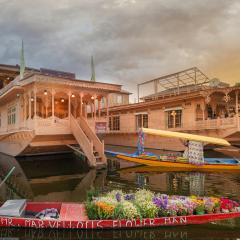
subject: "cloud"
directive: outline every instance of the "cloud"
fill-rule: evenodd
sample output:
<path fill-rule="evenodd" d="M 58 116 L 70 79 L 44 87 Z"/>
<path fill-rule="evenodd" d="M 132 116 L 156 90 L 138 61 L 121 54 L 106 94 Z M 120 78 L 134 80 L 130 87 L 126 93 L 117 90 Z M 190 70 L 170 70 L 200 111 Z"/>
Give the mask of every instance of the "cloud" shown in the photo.
<path fill-rule="evenodd" d="M 239 17 L 240 5 L 238 0 L 194 0 L 187 0 L 183 1 L 175 0 L 75 0 L 37 0 L 33 1 L 29 0 L 0 0 L 0 28 L 1 32 L 0 39 L 0 63 L 13 64 L 18 63 L 21 40 L 24 38 L 26 59 L 28 66 L 50 68 L 76 72 L 80 79 L 90 79 L 90 56 L 94 55 L 97 79 L 102 81 L 120 83 L 124 85 L 125 89 L 135 92 L 137 83 L 146 80 L 194 66 L 198 67 L 211 77 L 217 77 L 226 81 L 232 82 L 240 80 L 240 57 L 240 49 L 239 45 L 240 31 L 239 27 L 240 21 Z"/>

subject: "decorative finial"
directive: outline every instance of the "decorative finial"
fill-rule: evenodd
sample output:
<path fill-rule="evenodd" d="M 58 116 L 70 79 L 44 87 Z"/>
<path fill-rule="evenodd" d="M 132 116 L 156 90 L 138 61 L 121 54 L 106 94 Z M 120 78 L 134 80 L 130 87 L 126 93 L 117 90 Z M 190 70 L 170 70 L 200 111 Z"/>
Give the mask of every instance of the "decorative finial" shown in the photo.
<path fill-rule="evenodd" d="M 20 79 L 23 79 L 25 70 L 25 65 L 24 50 L 24 44 L 22 39 L 22 46 L 20 56 Z"/>
<path fill-rule="evenodd" d="M 91 81 L 95 81 L 94 82 L 96 81 L 95 76 L 95 70 L 93 56 L 91 56 L 91 75 L 92 73 L 91 77 Z"/>

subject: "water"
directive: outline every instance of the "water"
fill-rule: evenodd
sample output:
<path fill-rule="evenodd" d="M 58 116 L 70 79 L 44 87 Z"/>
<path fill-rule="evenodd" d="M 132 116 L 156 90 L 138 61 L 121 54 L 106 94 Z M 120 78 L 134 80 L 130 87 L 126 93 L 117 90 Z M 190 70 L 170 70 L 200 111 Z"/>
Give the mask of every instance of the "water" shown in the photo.
<path fill-rule="evenodd" d="M 154 168 L 150 170 L 142 167 L 132 167 L 132 163 L 124 162 L 113 158 L 109 159 L 108 169 L 97 171 L 93 169 L 88 169 L 87 165 L 81 161 L 73 154 L 67 154 L 65 155 L 56 155 L 34 158 L 21 158 L 15 159 L 5 155 L 0 155 L 0 176 L 5 175 L 10 170 L 12 166 L 16 166 L 16 170 L 11 178 L 0 190 L 0 201 L 16 198 L 27 198 L 36 201 L 73 201 L 75 202 L 84 201 L 88 190 L 94 187 L 104 191 L 118 188 L 126 191 L 130 191 L 140 188 L 146 188 L 156 192 L 171 194 L 194 195 L 226 196 L 234 199 L 238 199 L 240 195 L 240 174 L 232 173 L 169 172 L 163 172 Z M 0 228 L 0 239 L 68 239 L 127 239 L 131 240 L 136 239 L 226 239 L 232 239 L 236 240 L 240 238 L 240 222 L 239 219 L 197 226 L 168 227 L 152 229 L 130 230 L 94 231 L 68 230 L 18 229 Z"/>

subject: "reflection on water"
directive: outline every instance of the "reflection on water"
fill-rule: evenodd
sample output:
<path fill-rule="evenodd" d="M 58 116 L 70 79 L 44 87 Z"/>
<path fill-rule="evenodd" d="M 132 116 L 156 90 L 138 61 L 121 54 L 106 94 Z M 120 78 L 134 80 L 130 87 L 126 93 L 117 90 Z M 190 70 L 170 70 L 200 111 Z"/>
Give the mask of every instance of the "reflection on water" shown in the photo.
<path fill-rule="evenodd" d="M 200 239 L 206 239 L 211 240 L 218 239 L 232 239 L 237 240 L 240 235 L 240 230 L 235 230 L 224 227 L 219 228 L 215 226 L 209 226 L 206 225 L 202 226 L 195 226 L 187 227 L 189 226 L 176 227 L 172 228 L 172 227 L 167 228 L 165 227 L 154 229 L 123 230 L 92 230 L 88 231 L 78 230 L 63 230 L 41 229 L 14 229 L 0 228 L 0 239 L 16 239 L 41 240 L 45 239 L 64 240 L 68 239 L 69 240 L 81 239 L 90 240 L 102 239 L 109 240 L 111 239 L 116 240 L 123 240 L 127 239 L 132 240 L 137 240 L 141 239 L 148 240 L 177 240 Z"/>
<path fill-rule="evenodd" d="M 71 155 L 58 155 L 39 158 L 23 158 L 17 159 L 4 155 L 0 156 L 0 175 L 1 179 L 14 166 L 17 168 L 14 174 L 0 190 L 0 197 L 2 202 L 7 199 L 20 198 L 27 198 L 36 201 L 83 201 L 86 199 L 87 191 L 93 187 L 103 190 L 109 190 L 119 188 L 128 191 L 134 190 L 138 188 L 147 188 L 159 192 L 170 194 L 227 196 L 236 199 L 240 196 L 240 175 L 232 173 L 174 172 L 169 171 L 164 172 L 160 169 L 147 170 L 142 167 L 133 168 L 131 163 L 123 162 L 112 158 L 109 160 L 108 169 L 97 171 L 94 169 L 89 169 L 84 162 Z M 6 238 L 27 239 L 202 239 L 208 237 L 208 239 L 237 239 L 240 235 L 240 224 L 239 220 L 231 220 L 202 226 L 193 226 L 137 230 L 91 231 L 47 230 L 19 229 L 0 229 L 0 239 Z"/>

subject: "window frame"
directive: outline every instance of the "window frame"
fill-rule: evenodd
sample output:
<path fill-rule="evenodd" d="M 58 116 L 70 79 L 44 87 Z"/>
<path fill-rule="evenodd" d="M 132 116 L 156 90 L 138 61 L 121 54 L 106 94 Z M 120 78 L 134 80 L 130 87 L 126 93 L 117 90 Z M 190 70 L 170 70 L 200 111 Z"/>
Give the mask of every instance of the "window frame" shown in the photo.
<path fill-rule="evenodd" d="M 14 125 L 16 124 L 17 116 L 17 110 L 16 105 L 15 105 L 8 107 L 7 112 L 7 121 L 8 125 Z"/>
<path fill-rule="evenodd" d="M 108 126 L 110 131 L 120 131 L 120 115 L 112 115 L 114 116 L 109 116 L 109 121 Z"/>
<path fill-rule="evenodd" d="M 166 111 L 166 127 L 167 129 L 176 128 L 182 128 L 183 121 L 182 123 L 183 117 L 183 110 L 181 109 L 174 109 Z"/>
<path fill-rule="evenodd" d="M 138 130 L 138 129 L 143 127 L 144 128 L 148 128 L 149 124 L 149 120 L 148 113 L 140 113 L 135 115 L 135 122 L 137 132 Z"/>

